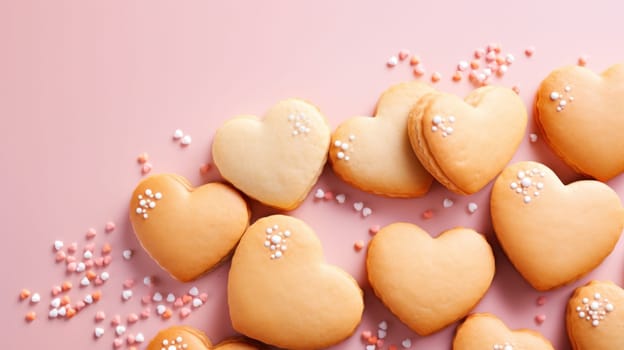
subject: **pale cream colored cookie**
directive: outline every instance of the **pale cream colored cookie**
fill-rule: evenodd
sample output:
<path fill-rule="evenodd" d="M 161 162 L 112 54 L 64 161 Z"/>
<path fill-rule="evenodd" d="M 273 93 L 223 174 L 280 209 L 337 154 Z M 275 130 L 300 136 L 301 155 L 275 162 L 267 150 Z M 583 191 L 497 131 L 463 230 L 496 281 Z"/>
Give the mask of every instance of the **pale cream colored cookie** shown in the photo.
<path fill-rule="evenodd" d="M 212 350 L 212 344 L 209 338 L 202 332 L 190 326 L 173 326 L 162 330 L 151 340 L 147 346 L 146 350 Z"/>
<path fill-rule="evenodd" d="M 545 141 L 567 164 L 577 171 L 603 181 L 607 181 L 624 171 L 624 102 L 624 64 L 616 64 L 599 75 L 586 68 L 577 66 L 568 66 L 557 69 L 549 74 L 541 84 L 537 93 L 536 106 L 536 122 L 543 132 Z"/>
<path fill-rule="evenodd" d="M 477 349 L 492 350 L 554 350 L 553 345 L 538 332 L 526 329 L 516 330 L 512 331 L 499 319 L 495 315 L 484 313 L 478 313 L 469 316 L 458 328 L 453 343 L 453 350 L 473 350 Z"/>
<path fill-rule="evenodd" d="M 420 163 L 411 149 L 406 128 L 408 113 L 422 95 L 436 91 L 424 83 L 413 81 L 398 84 L 391 87 L 382 94 L 378 102 L 374 118 L 363 116 L 352 117 L 339 125 L 333 134 L 329 155 L 334 172 L 346 182 L 364 191 L 391 197 L 416 197 L 424 195 L 428 191 L 433 179 Z"/>
<path fill-rule="evenodd" d="M 424 336 L 435 332 L 464 317 L 480 300 L 489 288 L 495 272 L 494 258 L 491 248 L 483 236 L 472 230 L 464 228 L 456 228 L 445 232 L 435 239 L 416 225 L 405 223 L 395 223 L 381 229 L 374 237 L 369 246 L 366 262 L 369 281 L 375 293 L 390 310 L 404 323 L 418 334 Z"/>
<path fill-rule="evenodd" d="M 363 309 L 363 296 L 357 282 L 346 272 L 325 262 L 320 241 L 310 227 L 300 220 L 289 216 L 275 215 L 260 219 L 248 228 L 234 254 L 228 280 L 228 302 L 233 328 L 244 335 L 278 347 L 296 350 L 321 349 L 340 342 L 352 334 L 361 320 Z"/>
<path fill-rule="evenodd" d="M 252 115 L 242 115 L 228 121 L 217 130 L 212 147 L 213 161 L 223 177 L 237 188 L 249 196 L 267 205 L 284 210 L 292 210 L 300 205 L 316 182 L 322 171 L 326 161 L 330 138 L 330 130 L 325 118 L 316 107 L 304 101 L 296 99 L 289 99 L 277 103 L 265 115 L 263 121 Z"/>
<path fill-rule="evenodd" d="M 211 269 L 230 255 L 247 227 L 250 215 L 246 202 L 238 192 L 229 186 L 221 183 L 211 183 L 195 188 L 190 185 L 188 181 L 179 175 L 167 174 L 160 174 L 147 177 L 140 182 L 135 189 L 130 200 L 129 213 L 130 222 L 139 241 L 148 254 L 165 270 L 175 278 L 181 281 L 189 281 Z"/>
<path fill-rule="evenodd" d="M 536 162 L 520 162 L 510 166 L 503 171 L 494 184 L 491 196 L 491 213 L 493 226 L 500 244 L 512 263 L 524 278 L 537 290 L 550 290 L 575 280 L 598 266 L 611 252 L 619 239 L 623 226 L 624 213 L 618 195 L 606 185 L 600 182 L 591 180 L 575 182 L 565 186 L 553 171 L 544 165 Z"/>
<path fill-rule="evenodd" d="M 569 300 L 566 310 L 566 327 L 573 350 L 605 350 L 624 349 L 624 290 L 612 282 L 608 281 L 593 281 L 584 286 L 577 288 Z"/>
<path fill-rule="evenodd" d="M 440 93 L 433 93 L 423 96 L 411 112 L 408 121 L 408 133 L 413 150 L 423 165 L 439 182 L 450 190 L 459 194 L 472 194 L 480 190 L 499 174 L 512 158 L 520 143 L 526 129 L 527 115 L 523 102 L 511 89 L 500 87 L 488 86 L 474 90 L 463 100 L 455 95 Z"/>

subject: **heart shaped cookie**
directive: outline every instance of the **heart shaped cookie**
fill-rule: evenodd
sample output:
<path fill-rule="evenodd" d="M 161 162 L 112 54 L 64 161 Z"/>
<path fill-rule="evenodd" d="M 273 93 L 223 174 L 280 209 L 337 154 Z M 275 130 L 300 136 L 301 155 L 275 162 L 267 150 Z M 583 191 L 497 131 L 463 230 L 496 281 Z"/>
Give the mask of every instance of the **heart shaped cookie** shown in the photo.
<path fill-rule="evenodd" d="M 464 317 L 480 300 L 488 289 L 494 276 L 495 266 L 492 250 L 483 236 L 471 229 L 457 228 L 444 232 L 435 240 L 426 232 L 415 225 L 406 223 L 395 223 L 381 229 L 374 237 L 369 246 L 366 262 L 369 281 L 375 293 L 390 310 L 404 323 L 418 334 L 424 336 L 435 332 Z"/>
<path fill-rule="evenodd" d="M 492 314 L 481 313 L 470 315 L 458 328 L 453 343 L 453 350 L 471 350 L 475 349 L 500 350 L 554 350 L 552 344 L 538 332 L 526 329 L 511 331 L 502 321 Z"/>
<path fill-rule="evenodd" d="M 425 95 L 412 110 L 408 119 L 408 129 L 410 142 L 415 153 L 423 165 L 439 182 L 450 190 L 459 194 L 472 194 L 486 186 L 508 163 L 517 149 L 523 137 L 527 121 L 527 114 L 523 103 L 516 93 L 507 88 L 488 86 L 474 90 L 463 100 L 452 94 L 434 93 Z"/>
<path fill-rule="evenodd" d="M 624 106 L 621 102 L 624 97 L 624 64 L 616 64 L 599 75 L 586 68 L 575 66 L 569 66 L 558 69 L 549 74 L 540 85 L 536 101 L 536 122 L 543 132 L 547 144 L 570 166 L 576 171 L 606 182 L 624 170 L 624 155 L 621 151 L 624 147 Z"/>
<path fill-rule="evenodd" d="M 416 197 L 424 195 L 428 190 L 432 182 L 432 177 L 419 162 L 411 149 L 406 129 L 408 113 L 422 95 L 433 92 L 433 88 L 423 83 L 414 81 L 402 83 L 392 86 L 382 94 L 378 102 L 374 118 L 359 116 L 351 118 L 342 123 L 333 133 L 329 156 L 334 172 L 346 182 L 364 191 L 392 197 Z"/>
<path fill-rule="evenodd" d="M 327 158 L 330 139 L 330 130 L 325 118 L 315 106 L 298 99 L 289 99 L 276 104 L 266 113 L 263 121 L 254 116 L 244 115 L 230 120 L 217 130 L 212 147 L 213 161 L 223 177 L 237 188 L 249 196 L 267 205 L 284 210 L 292 210 L 299 206 L 316 182 L 322 171 Z"/>
<path fill-rule="evenodd" d="M 259 350 L 261 347 L 240 339 L 234 339 L 226 340 L 214 346 L 208 337 L 201 331 L 189 326 L 173 326 L 166 329 L 162 330 L 152 339 L 147 347 L 147 350 Z"/>
<path fill-rule="evenodd" d="M 228 302 L 232 324 L 235 330 L 251 338 L 283 348 L 292 349 L 321 349 L 337 343 L 352 335 L 361 319 L 363 308 L 363 296 L 357 282 L 343 270 L 325 263 L 320 242 L 310 227 L 300 220 L 289 216 L 274 215 L 260 219 L 248 228 L 234 254 L 228 280 Z"/>
<path fill-rule="evenodd" d="M 598 266 L 612 251 L 620 236 L 623 225 L 624 213 L 618 195 L 605 184 L 594 180 L 578 181 L 565 186 L 554 172 L 544 165 L 536 162 L 520 162 L 510 166 L 503 171 L 494 184 L 491 196 L 491 213 L 493 226 L 501 246 L 512 263 L 520 273 L 535 289 L 543 291 L 555 288 L 577 279 Z"/>
<path fill-rule="evenodd" d="M 584 286 L 577 288 L 569 300 L 566 311 L 566 327 L 573 350 L 624 349 L 624 290 L 612 282 L 608 281 L 593 281 Z"/>
<path fill-rule="evenodd" d="M 189 281 L 209 270 L 227 257 L 237 244 L 248 225 L 250 215 L 246 202 L 237 191 L 229 186 L 219 183 L 210 183 L 193 189 L 188 181 L 181 176 L 170 174 L 158 174 L 143 179 L 134 190 L 130 204 L 129 217 L 136 236 L 145 250 L 160 266 L 175 278 L 181 281 Z"/>

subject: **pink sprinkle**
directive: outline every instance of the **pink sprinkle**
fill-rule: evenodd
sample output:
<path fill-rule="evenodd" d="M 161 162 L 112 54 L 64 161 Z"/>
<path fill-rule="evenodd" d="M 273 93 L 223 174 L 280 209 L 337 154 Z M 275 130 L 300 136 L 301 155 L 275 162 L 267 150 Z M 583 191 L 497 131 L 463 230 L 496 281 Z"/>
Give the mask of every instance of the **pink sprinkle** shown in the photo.
<path fill-rule="evenodd" d="M 151 172 L 152 168 L 152 164 L 148 162 L 144 164 L 143 164 L 141 168 L 141 173 L 144 175 L 149 174 Z"/>
<path fill-rule="evenodd" d="M 95 249 L 95 243 L 91 243 L 93 242 L 86 244 L 84 250 L 85 251 L 89 251 L 93 253 Z"/>
<path fill-rule="evenodd" d="M 546 315 L 544 314 L 539 314 L 535 316 L 535 322 L 539 325 L 540 325 L 545 322 L 546 318 Z"/>
<path fill-rule="evenodd" d="M 149 295 L 144 295 L 141 299 L 141 301 L 143 305 L 147 305 L 151 303 L 151 296 Z"/>
<path fill-rule="evenodd" d="M 542 306 L 545 305 L 545 304 L 547 300 L 545 296 L 539 296 L 536 301 L 536 303 L 538 306 Z"/>
<path fill-rule="evenodd" d="M 131 345 L 135 343 L 135 336 L 133 334 L 129 334 L 126 339 L 128 344 Z"/>
<path fill-rule="evenodd" d="M 486 54 L 484 49 L 479 48 L 474 51 L 474 58 L 479 59 L 485 55 Z"/>
<path fill-rule="evenodd" d="M 334 195 L 333 192 L 329 191 L 326 191 L 324 197 L 325 200 L 332 200 L 334 199 Z"/>
<path fill-rule="evenodd" d="M 86 305 L 84 301 L 81 300 L 77 302 L 76 301 L 75 308 L 78 312 L 79 311 L 83 309 L 83 308 L 87 306 Z"/>
<path fill-rule="evenodd" d="M 75 272 L 77 264 L 75 263 L 77 262 L 69 262 L 66 267 L 67 272 Z"/>
<path fill-rule="evenodd" d="M 97 276 L 94 281 L 94 284 L 97 286 L 102 285 L 104 282 L 105 281 L 101 279 L 100 276 Z"/>
<path fill-rule="evenodd" d="M 104 258 L 102 257 L 98 257 L 94 259 L 94 262 L 97 267 L 102 267 L 104 264 Z"/>
<path fill-rule="evenodd" d="M 76 242 L 72 242 L 68 247 L 67 250 L 69 254 L 75 253 L 77 250 L 78 246 Z"/>
<path fill-rule="evenodd" d="M 199 170 L 201 175 L 207 175 L 210 171 L 212 169 L 212 165 L 209 163 L 204 163 L 206 164 L 201 164 Z"/>
<path fill-rule="evenodd" d="M 182 307 L 184 308 L 181 308 L 179 313 L 180 317 L 181 318 L 185 318 L 191 314 L 191 309 L 187 307 Z"/>
<path fill-rule="evenodd" d="M 371 331 L 366 330 L 361 333 L 361 338 L 364 340 L 368 340 L 372 335 Z"/>
<path fill-rule="evenodd" d="M 119 348 L 123 346 L 123 340 L 120 338 L 115 338 L 113 342 L 113 346 L 115 349 Z"/>
<path fill-rule="evenodd" d="M 104 257 L 103 258 L 103 264 L 104 266 L 108 266 L 112 261 L 112 256 L 108 255 Z"/>
<path fill-rule="evenodd" d="M 174 304 L 173 304 L 175 308 L 179 308 L 183 306 L 184 304 L 183 300 L 182 299 L 178 297 L 175 301 Z"/>
<path fill-rule="evenodd" d="M 399 60 L 403 61 L 404 60 L 410 55 L 410 51 L 406 49 L 401 49 L 398 54 Z"/>
<path fill-rule="evenodd" d="M 426 210 L 422 213 L 422 218 L 426 220 L 430 219 L 434 216 L 434 212 L 430 209 Z"/>
<path fill-rule="evenodd" d="M 53 286 L 51 289 L 51 294 L 52 296 L 56 296 L 60 294 L 62 291 L 62 290 L 61 286 Z M 75 266 L 74 269 L 70 271 L 68 270 L 68 272 L 72 272 L 75 271 Z M 68 268 L 69 269 L 69 265 Z"/>
<path fill-rule="evenodd" d="M 86 239 L 91 239 L 95 237 L 96 237 L 97 234 L 95 229 L 93 228 L 89 228 L 86 233 L 86 235 L 85 233 Z"/>
<path fill-rule="evenodd" d="M 97 311 L 95 315 L 95 320 L 96 322 L 100 322 L 106 318 L 106 315 L 104 311 Z"/>
<path fill-rule="evenodd" d="M 142 319 L 146 319 L 150 317 L 151 312 L 149 308 L 144 308 L 140 314 L 140 318 Z"/>
<path fill-rule="evenodd" d="M 357 252 L 361 251 L 363 248 L 365 244 L 363 240 L 356 240 L 358 241 L 354 242 L 354 250 Z"/>
<path fill-rule="evenodd" d="M 85 260 L 84 263 L 86 268 L 92 268 L 94 265 L 94 263 L 92 259 L 87 259 L 89 260 Z"/>
<path fill-rule="evenodd" d="M 106 223 L 105 227 L 105 231 L 106 233 L 110 233 L 114 231 L 116 227 L 115 223 L 110 221 Z"/>
<path fill-rule="evenodd" d="M 111 326 L 117 326 L 121 324 L 121 319 L 120 315 L 116 314 L 117 315 L 114 315 L 111 321 Z"/>
<path fill-rule="evenodd" d="M 491 51 L 487 53 L 485 59 L 487 63 L 492 62 L 496 60 L 496 53 L 493 51 Z"/>
<path fill-rule="evenodd" d="M 581 55 L 578 59 L 577 64 L 582 67 L 586 66 L 588 60 L 588 56 L 586 55 Z"/>
<path fill-rule="evenodd" d="M 398 62 L 398 58 L 395 56 L 391 56 L 387 61 L 386 63 L 387 67 L 391 68 L 396 66 Z"/>
<path fill-rule="evenodd" d="M 149 157 L 149 155 L 145 152 L 143 153 L 141 153 L 137 158 L 137 162 L 140 164 L 144 164 L 148 161 Z"/>
<path fill-rule="evenodd" d="M 413 55 L 410 60 L 410 65 L 413 66 L 417 65 L 422 62 L 420 56 L 416 55 Z"/>
<path fill-rule="evenodd" d="M 371 235 L 375 235 L 380 229 L 380 225 L 374 225 L 369 228 L 369 234 Z"/>
<path fill-rule="evenodd" d="M 426 72 L 426 71 L 423 65 L 419 63 L 419 64 L 416 65 L 413 70 L 413 74 L 418 77 L 419 77 L 425 74 Z"/>
<path fill-rule="evenodd" d="M 135 323 L 139 318 L 137 314 L 133 313 L 132 313 L 127 316 L 127 322 L 131 324 L 131 323 Z"/>
<path fill-rule="evenodd" d="M 492 52 L 499 53 L 501 52 L 501 45 L 497 43 L 489 43 L 486 48 L 488 52 Z"/>
<path fill-rule="evenodd" d="M 512 89 L 516 94 L 520 94 L 520 90 L 518 86 L 513 86 Z"/>
<path fill-rule="evenodd" d="M 376 343 L 377 348 L 381 349 L 382 348 L 384 344 L 384 340 L 382 339 L 378 339 Z"/>
<path fill-rule="evenodd" d="M 66 259 L 66 255 L 64 251 L 60 250 L 56 252 L 55 256 L 55 260 L 57 263 L 62 261 Z"/>
<path fill-rule="evenodd" d="M 526 57 L 532 57 L 535 52 L 535 47 L 533 46 L 529 46 L 531 47 L 526 48 L 524 52 Z"/>
<path fill-rule="evenodd" d="M 199 299 L 203 302 L 205 303 L 207 301 L 208 297 L 207 293 L 202 293 L 199 295 Z"/>
<path fill-rule="evenodd" d="M 133 287 L 135 282 L 133 279 L 128 279 L 124 281 L 123 286 L 124 288 L 129 289 Z"/>

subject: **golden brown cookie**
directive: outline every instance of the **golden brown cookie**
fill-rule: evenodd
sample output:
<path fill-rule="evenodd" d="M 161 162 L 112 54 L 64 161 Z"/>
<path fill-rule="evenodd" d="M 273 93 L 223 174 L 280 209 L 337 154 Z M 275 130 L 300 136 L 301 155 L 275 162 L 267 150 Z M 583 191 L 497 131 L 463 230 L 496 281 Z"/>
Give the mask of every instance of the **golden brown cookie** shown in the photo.
<path fill-rule="evenodd" d="M 493 350 L 554 350 L 553 345 L 538 332 L 526 329 L 516 330 L 510 330 L 502 321 L 492 314 L 482 313 L 477 313 L 469 316 L 458 328 L 453 343 L 453 350 L 472 350 L 476 349 Z"/>
<path fill-rule="evenodd" d="M 601 350 L 624 349 L 624 290 L 612 282 L 608 281 L 592 281 L 584 286 L 577 288 L 569 300 L 566 311 L 566 327 L 573 350 Z"/>
<path fill-rule="evenodd" d="M 443 328 L 465 316 L 480 300 L 489 288 L 495 272 L 494 258 L 491 248 L 483 236 L 472 230 L 464 228 L 456 228 L 445 232 L 435 239 L 416 225 L 405 223 L 395 223 L 381 229 L 374 237 L 369 246 L 366 262 L 369 281 L 375 293 L 390 310 L 405 324 L 420 335 L 428 335 Z"/>
<path fill-rule="evenodd" d="M 267 205 L 284 210 L 292 210 L 300 205 L 316 182 L 322 171 L 326 161 L 330 138 L 330 130 L 326 120 L 317 107 L 298 99 L 289 99 L 277 103 L 265 115 L 263 121 L 252 115 L 242 115 L 228 121 L 217 130 L 212 147 L 213 161 L 223 177 L 237 188 L 249 196 Z"/>
<path fill-rule="evenodd" d="M 591 180 L 575 182 L 565 186 L 553 171 L 544 165 L 536 162 L 520 162 L 507 167 L 497 179 L 491 193 L 491 214 L 493 226 L 501 246 L 512 263 L 524 278 L 537 290 L 549 290 L 573 281 L 597 267 L 612 251 L 620 236 L 623 226 L 624 213 L 617 193 L 603 183 Z"/>
<path fill-rule="evenodd" d="M 526 129 L 527 115 L 525 107 L 519 96 L 509 88 L 488 86 L 474 90 L 463 100 L 455 95 L 440 93 L 433 93 L 423 96 L 411 112 L 408 121 L 408 133 L 413 150 L 425 168 L 443 185 L 450 190 L 459 194 L 472 194 L 480 190 L 499 174 L 512 158 L 520 143 Z"/>
<path fill-rule="evenodd" d="M 546 143 L 570 166 L 578 172 L 589 175 L 602 181 L 607 181 L 624 171 L 624 153 L 620 150 L 624 149 L 624 87 L 624 64 L 616 64 L 599 75 L 586 68 L 577 66 L 567 66 L 554 70 L 542 82 L 537 93 L 536 106 L 536 122 L 543 132 Z"/>
<path fill-rule="evenodd" d="M 364 191 L 391 197 L 420 197 L 428 191 L 433 179 L 420 163 L 411 149 L 406 129 L 408 113 L 422 95 L 436 91 L 424 83 L 413 81 L 398 84 L 391 87 L 382 94 L 377 104 L 375 117 L 359 116 L 353 117 L 340 124 L 333 133 L 329 156 L 334 172 L 346 182 Z"/>
<path fill-rule="evenodd" d="M 175 278 L 181 281 L 189 281 L 214 267 L 232 252 L 248 225 L 250 215 L 246 202 L 237 191 L 227 185 L 219 183 L 209 183 L 194 189 L 182 176 L 171 174 L 160 174 L 147 177 L 138 184 L 132 195 L 129 211 L 130 222 L 139 241 L 148 254 L 165 270 Z"/>
<path fill-rule="evenodd" d="M 297 218 L 281 215 L 274 215 L 260 219 L 248 228 L 234 254 L 228 280 L 228 304 L 233 327 L 242 334 L 265 343 L 288 349 L 321 349 L 337 343 L 352 335 L 361 319 L 363 308 L 363 296 L 357 282 L 346 272 L 325 262 L 320 241 L 311 228 Z"/>
<path fill-rule="evenodd" d="M 212 350 L 212 344 L 209 338 L 202 332 L 192 327 L 186 326 L 173 326 L 162 330 L 150 341 L 146 349 L 149 350 Z"/>

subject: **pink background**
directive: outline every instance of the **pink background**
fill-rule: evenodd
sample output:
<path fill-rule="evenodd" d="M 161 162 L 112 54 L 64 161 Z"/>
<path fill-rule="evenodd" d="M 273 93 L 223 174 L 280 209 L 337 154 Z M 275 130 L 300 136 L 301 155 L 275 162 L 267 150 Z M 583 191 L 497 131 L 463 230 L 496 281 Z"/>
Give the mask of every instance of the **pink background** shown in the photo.
<path fill-rule="evenodd" d="M 135 159 L 142 152 L 149 152 L 155 172 L 177 172 L 196 184 L 219 178 L 215 170 L 202 180 L 197 167 L 210 160 L 210 146 L 215 129 L 231 116 L 244 113 L 262 114 L 271 104 L 288 97 L 302 97 L 319 105 L 334 127 L 349 116 L 371 113 L 379 94 L 393 83 L 413 79 L 406 62 L 391 70 L 385 67 L 386 59 L 403 47 L 420 54 L 429 73 L 438 69 L 444 77 L 438 88 L 465 95 L 471 88 L 466 81 L 454 85 L 448 80 L 457 62 L 493 40 L 518 58 L 500 84 L 507 86 L 518 85 L 530 112 L 536 87 L 549 71 L 563 64 L 574 64 L 580 54 L 590 54 L 589 68 L 601 70 L 623 59 L 621 8 L 593 2 L 545 1 L 392 1 L 388 2 L 336 1 L 104 1 L 19 1 L 0 1 L 0 163 L 5 171 L 0 186 L 1 219 L 5 247 L 0 268 L 4 278 L 0 290 L 3 348 L 110 349 L 114 333 L 108 324 L 111 315 L 141 311 L 140 297 L 148 292 L 139 282 L 146 274 L 162 276 L 157 291 L 182 293 L 195 285 L 209 293 L 209 302 L 184 321 L 205 331 L 216 342 L 232 334 L 224 294 L 228 263 L 190 284 L 174 283 L 139 249 L 130 263 L 121 259 L 121 250 L 139 247 L 125 217 L 130 194 L 141 174 Z M 348 205 L 308 200 L 292 214 L 305 220 L 319 233 L 329 262 L 341 266 L 356 277 L 365 290 L 367 309 L 359 330 L 372 329 L 383 319 L 390 324 L 387 342 L 398 343 L 407 336 L 413 339 L 415 349 L 449 349 L 455 325 L 424 339 L 404 328 L 371 294 L 364 275 L 364 253 L 352 250 L 354 240 L 369 239 L 368 227 L 375 224 L 385 225 L 399 220 L 417 223 L 434 234 L 461 224 L 484 232 L 495 247 L 497 267 L 495 282 L 476 310 L 497 313 L 511 328 L 525 327 L 541 331 L 559 349 L 570 349 L 563 327 L 563 308 L 572 289 L 592 279 L 609 279 L 624 284 L 624 243 L 600 267 L 580 281 L 546 294 L 548 303 L 540 308 L 534 302 L 540 294 L 527 285 L 511 266 L 493 238 L 487 205 L 490 187 L 471 197 L 458 197 L 436 184 L 424 199 L 405 200 L 387 199 L 365 194 L 342 183 L 327 168 L 317 187 L 347 194 Z M 67 276 L 62 266 L 54 263 L 51 246 L 55 238 L 84 245 L 84 233 L 90 226 L 98 229 L 97 245 L 110 241 L 114 249 L 110 280 L 102 289 L 104 296 L 100 304 L 86 309 L 69 322 L 47 320 L 50 287 L 68 278 L 75 286 L 70 295 L 76 300 L 93 288 L 78 288 L 78 275 Z M 579 178 L 553 156 L 541 140 L 531 145 L 526 137 L 514 160 L 539 160 L 554 168 L 566 182 Z M 177 315 L 165 323 L 154 316 L 129 327 L 129 333 L 143 332 L 149 339 L 159 328 L 177 323 Z M 99 340 L 92 339 L 95 311 L 104 309 L 110 317 L 103 323 L 107 333 Z M 136 277 L 135 298 L 125 303 L 120 302 L 121 282 Z M 32 306 L 16 297 L 24 286 L 43 295 L 41 304 Z M 191 135 L 194 143 L 185 149 L 170 139 L 177 127 Z M 350 206 L 359 199 L 373 209 L 373 215 L 363 220 Z M 357 333 L 335 349 L 363 349 Z M 624 196 L 624 182 L 621 176 L 608 183 Z M 28 310 L 37 311 L 39 318 L 30 325 L 22 319 Z M 481 207 L 474 215 L 467 215 L 466 204 L 473 200 Z M 118 229 L 109 235 L 103 234 L 105 222 L 115 221 Z M 419 215 L 428 208 L 435 210 L 435 218 L 424 222 Z M 521 53 L 530 44 L 538 49 L 530 60 Z M 441 208 L 445 196 L 456 200 L 452 209 Z M 542 312 L 548 318 L 540 327 L 532 319 Z M 255 217 L 271 212 L 253 204 Z"/>

